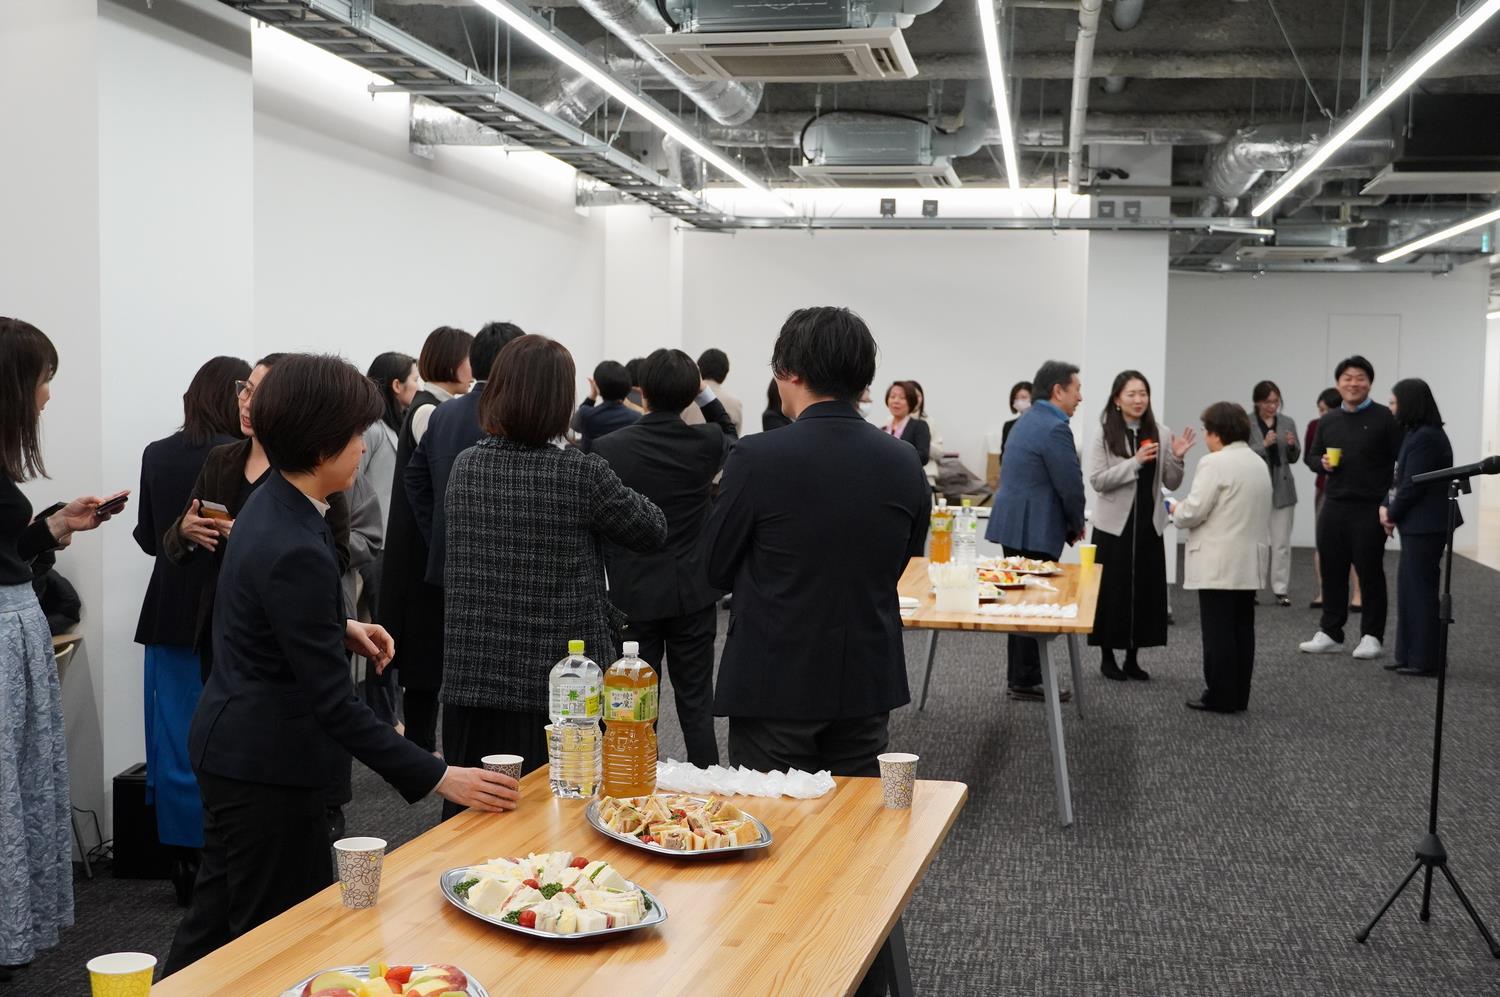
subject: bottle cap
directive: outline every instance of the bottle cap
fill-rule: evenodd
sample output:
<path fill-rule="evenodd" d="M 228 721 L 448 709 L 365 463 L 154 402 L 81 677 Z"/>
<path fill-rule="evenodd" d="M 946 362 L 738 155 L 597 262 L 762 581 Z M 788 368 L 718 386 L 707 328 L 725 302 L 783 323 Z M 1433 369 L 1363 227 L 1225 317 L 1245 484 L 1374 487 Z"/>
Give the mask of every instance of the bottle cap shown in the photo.
<path fill-rule="evenodd" d="M 947 500 L 945 496 L 939 496 L 937 501 L 940 508 L 942 507 L 946 507 L 947 503 Z"/>
<path fill-rule="evenodd" d="M 962 498 L 962 506 L 966 508 L 971 506 L 971 499 L 967 498 Z"/>
<path fill-rule="evenodd" d="M 573 639 L 568 641 L 568 652 L 572 655 L 580 655 L 584 653 L 585 647 L 585 641 L 577 639 Z"/>
<path fill-rule="evenodd" d="M 639 644 L 635 641 L 627 641 L 623 643 L 623 654 L 626 656 L 637 656 L 639 653 Z"/>

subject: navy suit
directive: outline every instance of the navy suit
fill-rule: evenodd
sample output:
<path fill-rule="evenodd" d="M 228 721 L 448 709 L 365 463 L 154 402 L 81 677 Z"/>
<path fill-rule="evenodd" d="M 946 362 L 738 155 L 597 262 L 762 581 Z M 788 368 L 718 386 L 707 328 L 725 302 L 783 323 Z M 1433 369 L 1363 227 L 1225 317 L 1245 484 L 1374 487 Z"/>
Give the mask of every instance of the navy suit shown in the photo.
<path fill-rule="evenodd" d="M 586 453 L 591 452 L 594 440 L 637 422 L 640 417 L 639 413 L 618 401 L 606 401 L 596 404 L 593 399 L 586 399 L 578 408 L 571 422 L 572 429 L 580 435 L 579 447 Z"/>
<path fill-rule="evenodd" d="M 219 576 L 213 628 L 215 663 L 192 724 L 189 749 L 201 786 L 206 817 L 204 852 L 192 908 L 178 930 L 165 970 L 170 974 L 326 887 L 333 879 L 323 802 L 330 753 L 339 745 L 384 777 L 410 802 L 431 793 L 446 772 L 446 763 L 401 737 L 354 696 L 344 644 L 346 615 L 333 534 L 313 502 L 274 470 L 241 510 Z"/>
<path fill-rule="evenodd" d="M 986 539 L 1002 545 L 1006 554 L 1053 560 L 1059 558 L 1066 544 L 1083 533 L 1085 502 L 1081 465 L 1066 413 L 1049 401 L 1038 401 L 1017 420 L 1004 446 L 1000 486 L 986 532 Z M 1008 685 L 1014 689 L 1037 687 L 1041 681 L 1039 648 L 1034 638 L 1008 636 Z"/>
<path fill-rule="evenodd" d="M 442 587 L 445 555 L 446 517 L 444 498 L 453 465 L 458 455 L 487 436 L 480 425 L 478 409 L 484 382 L 477 382 L 469 392 L 437 407 L 432 414 L 426 430 L 404 471 L 404 488 L 419 529 L 428 546 L 428 556 L 425 581 L 431 585 Z"/>
<path fill-rule="evenodd" d="M 1387 515 L 1400 531 L 1401 546 L 1398 576 L 1396 645 L 1394 658 L 1397 663 L 1425 671 L 1435 670 L 1440 664 L 1440 635 L 1439 608 L 1441 561 L 1447 539 L 1447 481 L 1416 484 L 1411 479 L 1418 474 L 1453 466 L 1453 452 L 1447 436 L 1441 426 L 1423 425 L 1408 432 L 1402 442 L 1396 464 L 1395 483 L 1386 500 Z M 1464 522 L 1460 513 L 1456 524 Z"/>

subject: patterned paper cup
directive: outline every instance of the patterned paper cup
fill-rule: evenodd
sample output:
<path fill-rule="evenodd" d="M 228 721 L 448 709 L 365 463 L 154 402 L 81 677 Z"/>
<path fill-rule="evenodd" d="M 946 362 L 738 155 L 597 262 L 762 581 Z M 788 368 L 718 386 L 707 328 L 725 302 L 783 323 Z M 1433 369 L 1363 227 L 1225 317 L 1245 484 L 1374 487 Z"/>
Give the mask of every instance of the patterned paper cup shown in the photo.
<path fill-rule="evenodd" d="M 481 765 L 484 770 L 505 774 L 518 781 L 521 777 L 521 771 L 524 760 L 522 756 L 511 754 L 495 754 L 481 757 Z"/>
<path fill-rule="evenodd" d="M 897 809 L 909 809 L 912 803 L 916 766 L 919 759 L 918 755 L 906 753 L 886 753 L 878 756 L 882 783 L 883 803 L 886 808 Z"/>
<path fill-rule="evenodd" d="M 342 903 L 349 909 L 362 909 L 372 907 L 377 903 L 384 855 L 387 844 L 385 840 L 373 837 L 354 837 L 338 840 L 333 846 L 336 853 Z"/>
<path fill-rule="evenodd" d="M 150 954 L 134 952 L 123 952 L 102 955 L 91 959 L 86 965 L 91 978 L 92 997 L 148 997 L 151 988 L 153 972 L 158 960 Z"/>

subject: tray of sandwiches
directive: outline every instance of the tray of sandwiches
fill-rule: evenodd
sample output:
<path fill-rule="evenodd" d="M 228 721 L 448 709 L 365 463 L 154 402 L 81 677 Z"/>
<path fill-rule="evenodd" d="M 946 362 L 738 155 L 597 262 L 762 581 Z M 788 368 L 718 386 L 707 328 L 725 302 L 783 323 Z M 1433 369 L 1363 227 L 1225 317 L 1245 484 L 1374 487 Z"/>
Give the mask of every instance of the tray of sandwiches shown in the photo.
<path fill-rule="evenodd" d="M 980 568 L 1007 572 L 1017 575 L 1057 576 L 1063 572 L 1055 561 L 1034 559 L 1017 556 L 1010 556 L 996 559 L 987 559 L 979 562 Z"/>
<path fill-rule="evenodd" d="M 666 794 L 654 794 L 646 797 L 618 798 L 606 797 L 589 802 L 586 812 L 587 821 L 597 830 L 617 840 L 648 851 L 679 857 L 701 857 L 764 849 L 772 843 L 772 834 L 763 822 L 722 798 Z"/>
<path fill-rule="evenodd" d="M 477 865 L 447 870 L 440 875 L 440 888 L 445 898 L 459 909 L 479 919 L 517 933 L 550 940 L 577 940 L 610 936 L 660 924 L 668 918 L 666 910 L 654 895 L 624 878 L 609 862 L 589 860 L 566 851 L 531 854 L 523 858 L 494 858 Z"/>

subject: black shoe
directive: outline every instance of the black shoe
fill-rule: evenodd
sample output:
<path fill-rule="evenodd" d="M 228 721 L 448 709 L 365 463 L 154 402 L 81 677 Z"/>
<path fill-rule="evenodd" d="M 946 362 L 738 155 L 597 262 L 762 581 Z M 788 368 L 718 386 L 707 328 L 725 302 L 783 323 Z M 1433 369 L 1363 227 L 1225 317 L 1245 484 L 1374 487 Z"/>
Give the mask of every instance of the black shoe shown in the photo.
<path fill-rule="evenodd" d="M 1351 605 L 1349 608 L 1349 612 L 1353 614 L 1362 614 L 1362 605 Z"/>
<path fill-rule="evenodd" d="M 1314 610 L 1320 610 L 1323 606 L 1323 602 L 1321 598 L 1318 598 L 1310 601 L 1308 608 Z"/>
<path fill-rule="evenodd" d="M 1201 698 L 1199 699 L 1190 699 L 1185 702 L 1185 706 L 1191 710 L 1200 711 L 1212 711 L 1212 707 L 1203 702 Z"/>
<path fill-rule="evenodd" d="M 1389 671 L 1396 671 L 1401 668 L 1405 667 L 1404 663 L 1395 661 L 1392 661 L 1381 664 L 1383 669 Z"/>
<path fill-rule="evenodd" d="M 1287 595 L 1276 595 L 1276 602 L 1278 606 L 1285 608 L 1291 606 L 1291 601 Z"/>
<path fill-rule="evenodd" d="M 1105 658 L 1101 663 L 1100 671 L 1103 676 L 1108 679 L 1122 682 L 1126 680 L 1126 673 L 1122 671 L 1112 658 Z"/>
<path fill-rule="evenodd" d="M 1032 702 L 1041 702 L 1045 700 L 1045 696 L 1043 688 L 1039 686 L 1031 687 L 1009 687 L 1009 697 L 1014 700 Z M 1067 702 L 1071 700 L 1071 690 L 1059 690 L 1059 702 Z"/>
<path fill-rule="evenodd" d="M 1150 674 L 1140 667 L 1138 663 L 1127 660 L 1122 670 L 1124 675 L 1129 679 L 1141 681 L 1149 681 L 1151 677 Z"/>
<path fill-rule="evenodd" d="M 186 858 L 178 858 L 173 861 L 170 877 L 175 893 L 176 905 L 181 908 L 191 907 L 198 868 L 198 863 Z"/>
<path fill-rule="evenodd" d="M 1394 669 L 1397 674 L 1405 676 L 1426 677 L 1436 677 L 1438 671 L 1434 668 L 1422 669 L 1406 665 L 1402 665 Z"/>

